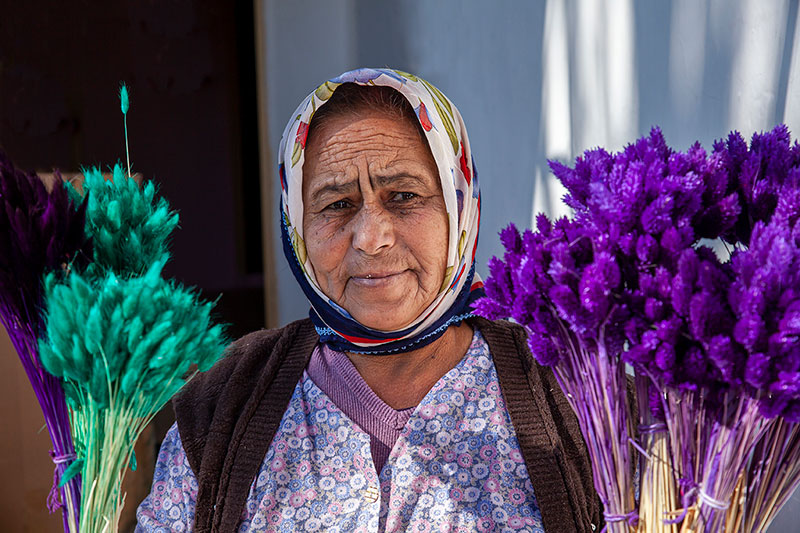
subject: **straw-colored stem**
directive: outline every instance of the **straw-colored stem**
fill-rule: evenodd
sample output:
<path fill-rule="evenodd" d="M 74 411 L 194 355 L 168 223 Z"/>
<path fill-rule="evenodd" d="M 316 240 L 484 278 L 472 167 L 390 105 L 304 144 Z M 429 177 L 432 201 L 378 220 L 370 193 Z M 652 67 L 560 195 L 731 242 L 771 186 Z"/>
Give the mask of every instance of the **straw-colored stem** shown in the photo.
<path fill-rule="evenodd" d="M 744 506 L 747 489 L 747 477 L 745 472 L 740 476 L 733 494 L 726 518 L 724 532 L 727 533 L 737 533 L 742 531 L 742 525 L 744 517 Z"/>
<path fill-rule="evenodd" d="M 638 533 L 678 533 L 678 524 L 666 524 L 665 521 L 675 516 L 680 504 L 672 466 L 669 459 L 668 435 L 664 432 L 656 432 L 644 438 L 648 455 L 644 462 L 644 470 L 641 477 L 640 486 L 639 520 Z"/>

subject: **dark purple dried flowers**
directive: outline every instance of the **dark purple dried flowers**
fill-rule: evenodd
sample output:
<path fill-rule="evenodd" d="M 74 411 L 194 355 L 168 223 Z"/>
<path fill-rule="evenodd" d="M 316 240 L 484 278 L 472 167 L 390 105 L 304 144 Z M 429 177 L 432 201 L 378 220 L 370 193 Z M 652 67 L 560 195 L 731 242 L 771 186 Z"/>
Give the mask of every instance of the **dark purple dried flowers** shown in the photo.
<path fill-rule="evenodd" d="M 489 262 L 490 276 L 486 283 L 487 298 L 482 299 L 475 305 L 479 313 L 491 319 L 511 317 L 528 328 L 531 351 L 540 363 L 549 366 L 557 362 L 562 351 L 567 349 L 563 327 L 575 333 L 579 342 L 587 343 L 593 346 L 602 338 L 618 353 L 622 346 L 622 322 L 627 315 L 625 306 L 614 303 L 612 295 L 621 288 L 621 273 L 612 253 L 605 249 L 604 241 L 593 242 L 591 233 L 575 221 L 563 218 L 552 224 L 543 214 L 537 220 L 537 232 L 527 231 L 521 236 L 513 224 L 501 232 L 501 239 L 506 248 L 504 260 L 494 258 Z"/>
<path fill-rule="evenodd" d="M 4 153 L 0 150 L 0 322 L 6 329 L 25 369 L 41 407 L 53 445 L 52 457 L 56 465 L 57 477 L 61 477 L 74 457 L 74 448 L 70 432 L 69 418 L 61 384 L 57 379 L 42 368 L 39 357 L 37 340 L 44 332 L 42 309 L 44 296 L 43 281 L 47 272 L 64 272 L 72 268 L 83 268 L 92 256 L 91 242 L 84 233 L 86 202 L 75 204 L 59 181 L 50 193 L 37 175 L 26 173 L 16 168 Z M 62 504 L 68 492 L 72 502 L 80 502 L 80 479 L 74 479 L 62 487 Z M 63 517 L 65 532 L 70 521 L 78 523 L 78 509 L 74 507 L 64 510 Z M 48 499 L 48 506 L 52 512 L 61 505 L 57 500 L 55 484 Z"/>
<path fill-rule="evenodd" d="M 66 189 L 58 182 L 49 193 L 40 178 L 34 174 L 28 174 L 16 168 L 4 153 L 0 150 L 0 313 L 4 318 L 19 317 L 22 321 L 35 325 L 34 335 L 41 333 L 42 321 L 38 314 L 41 303 L 43 277 L 46 272 L 59 270 L 68 266 L 85 265 L 91 257 L 91 244 L 84 231 L 86 203 L 76 204 L 70 199 Z"/>
<path fill-rule="evenodd" d="M 731 262 L 736 275 L 729 292 L 729 300 L 737 318 L 733 331 L 733 337 L 746 355 L 746 361 L 742 359 L 743 381 L 751 388 L 761 392 L 761 412 L 766 417 L 782 416 L 793 422 L 800 422 L 800 223 L 786 224 L 774 220 L 768 224 L 758 221 L 752 231 L 749 250 L 734 253 Z"/>
<path fill-rule="evenodd" d="M 536 232 L 527 231 L 521 236 L 512 224 L 500 234 L 506 250 L 503 262 L 495 257 L 490 263 L 491 274 L 485 286 L 488 297 L 480 300 L 476 307 L 479 313 L 490 318 L 512 317 L 528 329 L 530 349 L 541 365 L 555 366 L 555 375 L 575 412 L 591 454 L 594 480 L 609 520 L 635 520 L 634 485 L 630 476 L 632 455 L 625 436 L 631 417 L 627 400 L 625 370 L 619 359 L 624 340 L 624 322 L 628 316 L 626 306 L 615 298 L 622 286 L 622 276 L 608 239 L 587 227 L 564 217 L 553 224 L 545 216 L 539 215 Z M 596 355 L 596 365 L 583 354 Z"/>
<path fill-rule="evenodd" d="M 729 192 L 728 176 L 719 156 L 709 157 L 698 144 L 681 154 L 668 148 L 659 129 L 613 156 L 601 149 L 592 150 L 577 159 L 574 169 L 551 161 L 553 172 L 567 188 L 565 202 L 575 210 L 574 220 L 561 219 L 553 227 L 543 214 L 537 220 L 537 232 L 528 232 L 521 238 L 500 236 L 507 249 L 503 262 L 493 258 L 486 286 L 488 299 L 479 303 L 478 311 L 493 317 L 511 316 L 531 331 L 531 346 L 541 363 L 558 359 L 552 352 L 561 350 L 550 309 L 588 341 L 598 339 L 599 328 L 618 356 L 626 340 L 631 346 L 624 358 L 672 385 L 695 387 L 715 384 L 723 375 L 707 351 L 713 338 L 734 320 L 724 300 L 730 272 L 710 249 L 696 246 L 700 238 L 715 238 L 732 227 L 740 213 L 736 192 Z M 499 272 L 506 285 L 500 289 Z M 728 371 L 728 361 L 718 361 Z M 503 233 L 515 233 L 513 226 Z"/>
<path fill-rule="evenodd" d="M 737 194 L 742 210 L 734 228 L 723 236 L 730 242 L 738 242 L 749 246 L 750 236 L 757 222 L 768 222 L 776 211 L 780 199 L 789 196 L 784 201 L 783 209 L 794 207 L 795 217 L 799 206 L 798 197 L 800 186 L 800 144 L 791 142 L 789 131 L 785 125 L 779 125 L 767 133 L 754 133 L 749 148 L 739 132 L 731 132 L 725 141 L 715 142 L 713 154 L 718 156 L 730 181 L 729 189 Z"/>

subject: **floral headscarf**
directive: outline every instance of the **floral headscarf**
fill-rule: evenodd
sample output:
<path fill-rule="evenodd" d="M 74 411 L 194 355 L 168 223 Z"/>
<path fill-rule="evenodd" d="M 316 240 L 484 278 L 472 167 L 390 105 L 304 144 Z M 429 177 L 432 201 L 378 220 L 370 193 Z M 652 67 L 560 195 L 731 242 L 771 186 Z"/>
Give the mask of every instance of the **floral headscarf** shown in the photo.
<path fill-rule="evenodd" d="M 483 284 L 475 271 L 474 261 L 480 220 L 480 195 L 477 176 L 464 123 L 457 109 L 437 88 L 417 76 L 396 70 L 363 68 L 348 72 L 325 82 L 303 100 L 284 131 L 279 148 L 279 171 L 281 187 L 282 233 L 285 255 L 295 276 L 312 305 L 310 314 L 322 342 L 336 350 L 375 354 L 406 352 L 428 344 L 443 334 L 446 329 L 472 315 L 471 303 L 483 294 Z M 345 82 L 392 87 L 402 94 L 414 109 L 424 131 L 437 166 L 449 222 L 449 243 L 445 279 L 436 298 L 412 324 L 400 331 L 384 332 L 365 327 L 321 291 L 307 256 L 303 233 L 302 172 L 309 124 L 316 110 L 326 103 L 338 86 Z"/>

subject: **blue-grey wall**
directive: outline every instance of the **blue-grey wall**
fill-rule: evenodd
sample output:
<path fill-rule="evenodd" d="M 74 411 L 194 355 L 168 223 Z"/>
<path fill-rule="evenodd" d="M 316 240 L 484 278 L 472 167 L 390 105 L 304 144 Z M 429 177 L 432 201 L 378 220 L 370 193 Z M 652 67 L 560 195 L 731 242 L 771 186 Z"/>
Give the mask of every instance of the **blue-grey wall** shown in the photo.
<path fill-rule="evenodd" d="M 390 66 L 419 74 L 435 84 L 457 104 L 467 124 L 481 180 L 483 199 L 482 232 L 478 253 L 479 271 L 485 275 L 488 258 L 501 252 L 496 233 L 510 221 L 527 228 L 536 210 L 556 215 L 567 212 L 560 203 L 561 188 L 546 172 L 547 158 L 568 159 L 595 145 L 617 150 L 658 124 L 671 145 L 682 150 L 697 140 L 707 146 L 734 128 L 746 135 L 784 121 L 796 135 L 800 133 L 800 35 L 797 0 L 638 0 L 570 0 L 526 1 L 440 0 L 435 2 L 352 0 L 263 0 L 267 46 L 267 84 L 270 142 L 275 151 L 285 123 L 299 101 L 325 79 L 358 66 Z M 283 261 L 277 230 L 274 236 L 278 283 L 278 306 L 281 324 L 307 315 L 308 306 Z M 799 531 L 800 503 L 795 498 L 775 521 L 770 533 Z"/>

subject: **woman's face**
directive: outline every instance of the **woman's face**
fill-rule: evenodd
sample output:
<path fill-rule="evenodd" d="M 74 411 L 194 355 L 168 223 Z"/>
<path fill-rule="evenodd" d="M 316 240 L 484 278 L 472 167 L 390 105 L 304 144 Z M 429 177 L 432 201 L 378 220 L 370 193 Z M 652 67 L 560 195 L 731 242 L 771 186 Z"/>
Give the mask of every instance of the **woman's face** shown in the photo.
<path fill-rule="evenodd" d="M 436 165 L 431 153 L 413 125 L 378 112 L 332 118 L 313 134 L 306 148 L 303 172 L 304 233 L 307 252 L 321 290 L 360 323 L 374 329 L 388 331 L 405 328 L 434 300 L 444 279 L 448 246 L 448 220 Z"/>

